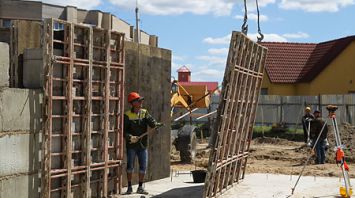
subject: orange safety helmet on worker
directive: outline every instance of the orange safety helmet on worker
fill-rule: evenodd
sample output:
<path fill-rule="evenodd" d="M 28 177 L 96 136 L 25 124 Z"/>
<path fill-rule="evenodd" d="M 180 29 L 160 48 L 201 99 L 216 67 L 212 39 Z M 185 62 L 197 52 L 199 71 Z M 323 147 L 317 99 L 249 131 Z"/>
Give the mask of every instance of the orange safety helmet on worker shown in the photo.
<path fill-rule="evenodd" d="M 144 100 L 144 97 L 142 97 L 136 92 L 131 92 L 128 96 L 128 102 L 130 103 L 136 100 Z"/>

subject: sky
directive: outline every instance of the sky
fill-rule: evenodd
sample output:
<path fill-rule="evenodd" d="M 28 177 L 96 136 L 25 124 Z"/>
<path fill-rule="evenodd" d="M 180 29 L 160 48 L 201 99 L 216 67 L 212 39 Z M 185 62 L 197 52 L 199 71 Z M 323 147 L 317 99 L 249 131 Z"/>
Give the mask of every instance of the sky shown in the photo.
<path fill-rule="evenodd" d="M 241 25 L 243 24 L 244 10 L 243 0 L 138 0 L 141 19 L 140 23 L 141 29 L 148 33 L 159 37 L 159 47 L 172 50 L 172 75 L 177 76 L 176 70 L 185 64 L 190 69 L 192 81 L 222 81 L 229 47 L 231 31 L 241 31 Z M 261 30 L 265 37 L 263 41 L 285 42 L 317 43 L 348 36 L 355 35 L 355 0 L 258 0 L 260 12 L 260 24 Z M 60 5 L 73 5 L 80 8 L 101 10 L 105 12 L 109 12 L 131 24 L 135 25 L 135 12 L 136 0 L 61 0 Z M 247 0 L 248 15 L 249 37 L 256 41 L 257 25 L 256 20 L 257 16 L 255 0 Z M 42 0 L 47 3 L 58 4 L 58 0 Z"/>

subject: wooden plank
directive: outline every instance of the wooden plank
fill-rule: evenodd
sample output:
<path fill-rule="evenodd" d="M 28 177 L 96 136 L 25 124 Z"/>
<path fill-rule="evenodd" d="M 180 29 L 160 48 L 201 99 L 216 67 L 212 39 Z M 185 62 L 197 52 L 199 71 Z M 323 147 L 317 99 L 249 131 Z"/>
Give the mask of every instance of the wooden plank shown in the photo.
<path fill-rule="evenodd" d="M 108 165 L 109 156 L 108 149 L 108 141 L 109 121 L 110 123 L 109 116 L 109 105 L 110 99 L 109 101 L 110 93 L 110 52 L 110 42 L 111 36 L 110 31 L 105 31 L 106 43 L 106 58 L 105 79 L 105 92 L 104 99 L 105 97 L 104 112 L 104 139 L 103 137 L 104 145 L 104 157 L 105 165 L 103 181 L 104 185 L 103 186 L 103 196 L 107 198 L 108 192 L 108 176 L 109 172 Z"/>
<path fill-rule="evenodd" d="M 85 41 L 89 43 L 88 51 L 89 55 L 88 57 L 89 61 L 89 68 L 87 69 L 87 73 L 86 80 L 87 78 L 86 89 L 87 90 L 86 97 L 86 103 L 87 101 L 86 108 L 86 121 L 85 140 L 86 140 L 85 144 L 86 154 L 85 159 L 86 169 L 85 178 L 85 182 L 84 186 L 85 186 L 84 192 L 85 192 L 84 196 L 87 198 L 91 197 L 90 181 L 91 171 L 91 144 L 92 138 L 91 140 L 92 121 L 91 123 L 92 117 L 92 80 L 93 48 L 93 31 L 90 27 L 89 32 L 89 37 L 87 41 Z"/>

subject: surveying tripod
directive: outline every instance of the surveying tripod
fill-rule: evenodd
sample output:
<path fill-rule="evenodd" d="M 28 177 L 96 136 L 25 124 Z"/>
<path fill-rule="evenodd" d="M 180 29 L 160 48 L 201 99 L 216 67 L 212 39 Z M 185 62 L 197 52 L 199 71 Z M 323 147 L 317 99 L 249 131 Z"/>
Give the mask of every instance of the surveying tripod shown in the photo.
<path fill-rule="evenodd" d="M 327 109 L 329 113 L 328 116 L 332 123 L 334 134 L 334 135 L 336 142 L 336 162 L 341 164 L 340 165 L 340 166 L 344 180 L 345 187 L 341 186 L 340 189 L 340 193 L 342 197 L 346 197 L 347 198 L 351 197 L 352 193 L 352 189 L 351 187 L 350 180 L 348 172 L 349 172 L 349 168 L 345 160 L 344 152 L 343 150 L 343 146 L 341 143 L 340 133 L 338 127 L 336 119 L 336 115 L 335 112 L 338 108 L 337 106 L 329 105 L 328 104 Z M 299 181 L 302 175 L 304 170 L 312 156 L 311 156 L 309 157 L 308 157 L 304 165 L 294 186 L 291 190 L 292 190 L 291 194 L 294 194 L 294 192 Z M 312 151 L 314 150 L 324 129 L 327 124 L 327 121 L 325 121 L 321 130 L 316 140 L 313 144 Z"/>
<path fill-rule="evenodd" d="M 336 119 L 336 115 L 335 112 L 338 108 L 337 106 L 329 105 L 328 104 L 327 109 L 330 115 L 328 115 L 332 122 L 335 140 L 336 142 L 336 160 L 337 164 L 340 163 L 340 166 L 344 180 L 345 188 L 344 187 L 340 187 L 340 193 L 342 197 L 350 197 L 352 194 L 352 190 L 350 182 L 349 173 L 348 175 L 349 169 L 349 168 L 345 160 L 343 148 L 343 146 L 341 142 L 340 134 L 337 123 Z"/>

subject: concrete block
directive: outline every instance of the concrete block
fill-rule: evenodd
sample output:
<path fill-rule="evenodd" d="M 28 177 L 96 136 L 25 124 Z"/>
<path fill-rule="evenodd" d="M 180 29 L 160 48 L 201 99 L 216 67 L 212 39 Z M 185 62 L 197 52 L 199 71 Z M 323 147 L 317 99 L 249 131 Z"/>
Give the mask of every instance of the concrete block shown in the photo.
<path fill-rule="evenodd" d="M 39 48 L 32 48 L 30 49 L 26 49 L 24 50 L 23 67 L 23 84 L 25 88 L 34 89 L 38 89 L 42 88 L 44 84 L 43 55 L 43 49 Z M 62 78 L 63 76 L 62 71 L 62 65 L 57 64 L 54 68 L 54 76 Z M 60 56 L 64 53 L 62 52 L 64 51 L 55 49 L 54 51 L 54 55 Z"/>
<path fill-rule="evenodd" d="M 31 175 L 20 175 L 16 177 L 11 177 L 8 179 L 1 179 L 0 177 L 0 197 L 3 198 L 29 198 L 27 197 L 35 198 L 40 197 L 39 190 L 40 184 L 41 186 L 40 181 L 38 176 L 36 172 Z"/>
<path fill-rule="evenodd" d="M 8 88 L 0 90 L 0 121 L 1 125 L 0 131 L 8 131 L 15 132 L 19 131 L 21 132 L 25 131 L 38 132 L 41 128 L 42 107 L 41 107 L 43 95 L 42 96 L 42 91 L 38 90 L 18 89 L 11 88 Z"/>
<path fill-rule="evenodd" d="M 32 48 L 30 49 L 24 49 L 24 54 L 23 56 L 24 60 L 42 60 L 43 58 L 43 50 L 40 48 Z"/>
<path fill-rule="evenodd" d="M 10 64 L 9 59 L 9 45 L 6 43 L 4 43 L 0 42 L 0 87 L 8 87 L 9 85 L 9 68 Z"/>
<path fill-rule="evenodd" d="M 0 154 L 1 158 L 0 163 L 0 178 L 7 176 L 16 175 L 25 173 L 34 172 L 38 171 L 40 158 L 39 160 L 39 156 L 40 148 L 39 139 L 39 134 L 17 134 L 15 135 L 6 135 L 0 138 Z"/>
<path fill-rule="evenodd" d="M 24 52 L 23 73 L 23 84 L 25 88 L 39 88 L 43 87 L 43 50 L 39 48 L 34 48 L 36 49 L 25 49 Z"/>

